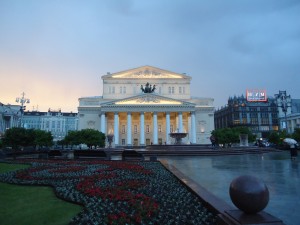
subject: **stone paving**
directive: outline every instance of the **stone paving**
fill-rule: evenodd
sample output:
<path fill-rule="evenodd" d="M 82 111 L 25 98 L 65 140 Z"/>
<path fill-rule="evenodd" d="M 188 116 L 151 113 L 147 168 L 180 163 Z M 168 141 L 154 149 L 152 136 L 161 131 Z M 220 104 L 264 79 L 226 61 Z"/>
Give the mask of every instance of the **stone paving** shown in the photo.
<path fill-rule="evenodd" d="M 281 219 L 286 225 L 298 225 L 300 220 L 299 210 L 300 208 L 300 156 L 296 161 L 291 160 L 289 152 L 282 152 L 280 153 L 250 154 L 243 155 L 213 156 L 195 156 L 191 157 L 175 156 L 161 156 L 157 159 L 164 160 L 169 164 L 174 166 L 184 174 L 208 190 L 213 194 L 222 199 L 227 203 L 233 206 L 229 194 L 229 187 L 232 180 L 237 177 L 243 175 L 250 175 L 255 176 L 262 180 L 268 187 L 270 194 L 270 200 L 268 205 L 264 211 L 273 215 Z"/>

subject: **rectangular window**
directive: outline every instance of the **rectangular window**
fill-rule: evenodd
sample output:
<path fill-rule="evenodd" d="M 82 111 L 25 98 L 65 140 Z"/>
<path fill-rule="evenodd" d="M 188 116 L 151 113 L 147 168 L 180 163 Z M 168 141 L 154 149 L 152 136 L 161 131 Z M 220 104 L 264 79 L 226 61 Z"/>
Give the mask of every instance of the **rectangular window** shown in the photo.
<path fill-rule="evenodd" d="M 126 94 L 126 87 L 123 87 L 123 93 Z"/>
<path fill-rule="evenodd" d="M 49 126 L 49 121 L 46 121 L 46 127 L 48 130 Z"/>
<path fill-rule="evenodd" d="M 150 133 L 150 126 L 148 125 L 146 125 L 146 133 Z"/>
<path fill-rule="evenodd" d="M 55 121 L 52 121 L 52 129 L 56 128 L 55 127 Z"/>
<path fill-rule="evenodd" d="M 125 131 L 125 125 L 122 125 L 122 131 L 121 131 L 124 135 Z"/>
<path fill-rule="evenodd" d="M 161 125 L 158 125 L 158 130 L 161 134 L 162 131 L 162 129 Z"/>
<path fill-rule="evenodd" d="M 112 90 L 112 94 L 116 93 L 115 92 L 115 87 L 113 85 Z"/>
<path fill-rule="evenodd" d="M 134 132 L 136 135 L 138 131 L 137 126 L 138 125 L 134 125 Z"/>
<path fill-rule="evenodd" d="M 180 86 L 179 88 L 179 94 L 183 93 L 182 92 L 182 88 Z"/>
<path fill-rule="evenodd" d="M 176 93 L 175 92 L 174 90 L 176 89 L 173 87 L 172 88 L 172 94 Z"/>
<path fill-rule="evenodd" d="M 61 125 L 60 121 L 57 121 L 57 128 L 60 129 L 60 125 Z"/>
<path fill-rule="evenodd" d="M 168 87 L 168 93 L 171 94 L 171 87 Z"/>
<path fill-rule="evenodd" d="M 125 143 L 125 139 L 122 139 L 122 144 L 124 147 Z"/>

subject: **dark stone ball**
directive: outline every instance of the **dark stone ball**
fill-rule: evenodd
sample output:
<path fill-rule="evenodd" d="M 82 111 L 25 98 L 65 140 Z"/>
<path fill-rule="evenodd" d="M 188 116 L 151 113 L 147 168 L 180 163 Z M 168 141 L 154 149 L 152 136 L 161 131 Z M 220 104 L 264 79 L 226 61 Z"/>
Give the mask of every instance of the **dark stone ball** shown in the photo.
<path fill-rule="evenodd" d="M 263 210 L 267 205 L 269 201 L 269 191 L 266 185 L 260 180 L 254 176 L 244 175 L 245 176 L 240 176 L 236 178 L 231 182 L 229 191 L 230 193 L 230 197 L 234 205 L 239 209 L 247 214 L 254 214 Z"/>

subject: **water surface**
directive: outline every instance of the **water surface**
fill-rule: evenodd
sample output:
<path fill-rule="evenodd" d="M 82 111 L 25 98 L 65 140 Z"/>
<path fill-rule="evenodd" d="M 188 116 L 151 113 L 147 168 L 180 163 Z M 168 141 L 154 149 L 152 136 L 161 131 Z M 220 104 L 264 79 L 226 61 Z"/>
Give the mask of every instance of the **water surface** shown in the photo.
<path fill-rule="evenodd" d="M 300 225 L 300 219 L 300 156 L 296 161 L 292 161 L 288 152 L 282 153 L 273 153 L 244 155 L 212 156 L 202 156 L 184 157 L 180 156 L 172 157 L 159 157 L 159 159 L 164 159 L 177 168 L 187 176 L 229 204 L 233 206 L 229 194 L 229 187 L 232 180 L 241 175 L 250 175 L 255 176 L 262 180 L 268 187 L 270 195 L 270 200 L 268 206 L 263 210 L 279 218 L 288 225 Z"/>

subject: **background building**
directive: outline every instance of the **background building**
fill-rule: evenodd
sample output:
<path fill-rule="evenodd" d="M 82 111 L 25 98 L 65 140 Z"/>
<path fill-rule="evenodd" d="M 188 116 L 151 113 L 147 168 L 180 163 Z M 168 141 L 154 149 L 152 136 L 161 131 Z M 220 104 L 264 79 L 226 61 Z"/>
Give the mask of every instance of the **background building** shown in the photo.
<path fill-rule="evenodd" d="M 300 99 L 292 99 L 290 95 L 287 95 L 286 91 L 278 91 L 280 92 L 274 96 L 277 100 L 278 107 L 279 113 L 279 118 L 280 128 L 282 129 L 286 129 L 289 134 L 293 133 L 295 128 L 300 128 Z"/>
<path fill-rule="evenodd" d="M 252 130 L 253 134 L 256 134 L 258 138 L 263 137 L 267 137 L 270 131 L 279 131 L 278 110 L 277 103 L 275 98 L 269 98 L 264 101 L 249 101 L 243 95 L 239 97 L 230 97 L 228 100 L 228 104 L 220 109 L 216 110 L 214 115 L 215 125 L 215 129 L 222 128 L 240 126 L 248 127 Z"/>
<path fill-rule="evenodd" d="M 267 137 L 271 131 L 277 131 L 286 129 L 288 133 L 293 133 L 295 128 L 300 128 L 300 99 L 292 99 L 290 95 L 287 95 L 286 91 L 279 91 L 279 93 L 274 95 L 274 97 L 268 97 L 264 96 L 260 99 L 256 97 L 253 93 L 252 98 L 247 98 L 243 96 L 237 97 L 230 97 L 228 100 L 228 104 L 220 109 L 216 110 L 214 117 L 216 129 L 237 126 L 245 126 L 250 128 L 254 134 L 256 134 L 258 138 L 262 137 L 263 138 Z"/>
<path fill-rule="evenodd" d="M 30 129 L 38 129 L 46 131 L 50 131 L 52 133 L 54 141 L 62 140 L 68 133 L 69 131 L 78 129 L 78 120 L 77 113 L 69 112 L 71 113 L 65 112 L 61 112 L 61 110 L 56 111 L 52 110 L 49 109 L 48 112 L 30 111 L 25 111 L 24 114 L 23 119 L 25 128 Z"/>
<path fill-rule="evenodd" d="M 92 128 L 100 131 L 106 134 L 114 134 L 114 146 L 143 146 L 153 144 L 169 144 L 174 143 L 169 134 L 175 132 L 180 132 L 188 134 L 182 143 L 202 144 L 206 144 L 210 143 L 209 138 L 211 132 L 214 128 L 213 112 L 214 110 L 212 98 L 192 98 L 190 92 L 190 87 L 191 77 L 184 74 L 180 74 L 150 66 L 145 66 L 128 70 L 112 74 L 108 73 L 102 77 L 103 83 L 103 95 L 101 96 L 80 98 L 78 110 L 79 118 L 79 129 Z"/>
<path fill-rule="evenodd" d="M 18 127 L 20 122 L 21 117 L 20 106 L 18 105 L 14 105 L 6 104 L 8 105 L 2 104 L 0 101 L 0 137 L 5 133 L 6 129 L 9 129 L 13 127 Z"/>

